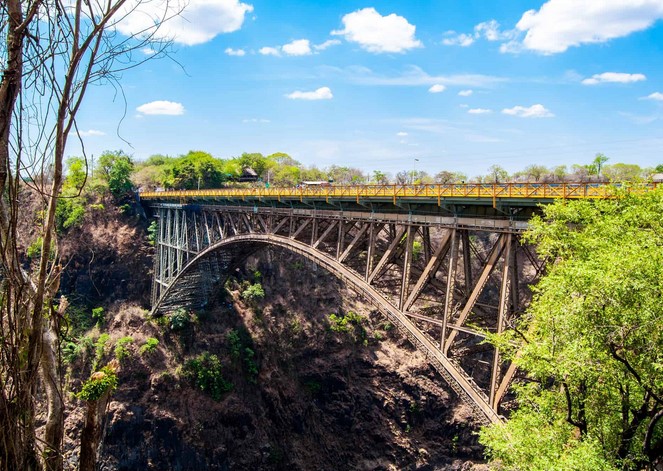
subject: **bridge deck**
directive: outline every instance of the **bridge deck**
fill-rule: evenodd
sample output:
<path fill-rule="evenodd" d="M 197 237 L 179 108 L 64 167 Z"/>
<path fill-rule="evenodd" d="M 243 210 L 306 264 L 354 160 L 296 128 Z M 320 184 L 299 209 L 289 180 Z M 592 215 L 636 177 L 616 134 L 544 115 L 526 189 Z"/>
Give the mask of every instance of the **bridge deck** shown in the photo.
<path fill-rule="evenodd" d="M 306 186 L 285 188 L 281 187 L 262 188 L 232 188 L 178 191 L 140 192 L 140 199 L 149 201 L 163 200 L 193 201 L 200 200 L 221 199 L 253 201 L 312 200 L 323 200 L 327 202 L 331 200 L 389 202 L 395 203 L 404 199 L 416 201 L 437 202 L 438 205 L 452 201 L 467 203 L 495 204 L 506 201 L 523 205 L 534 205 L 551 201 L 555 199 L 598 199 L 609 198 L 615 195 L 621 185 L 598 183 L 507 183 L 503 184 L 458 184 L 398 185 Z M 656 182 L 638 186 L 637 191 L 649 191 L 656 188 Z"/>

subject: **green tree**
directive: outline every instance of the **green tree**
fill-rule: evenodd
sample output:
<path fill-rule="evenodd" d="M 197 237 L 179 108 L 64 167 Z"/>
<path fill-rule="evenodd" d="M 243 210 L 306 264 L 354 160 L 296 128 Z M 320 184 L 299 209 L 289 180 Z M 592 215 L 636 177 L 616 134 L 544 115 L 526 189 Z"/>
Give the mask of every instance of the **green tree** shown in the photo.
<path fill-rule="evenodd" d="M 506 423 L 491 426 L 482 431 L 481 440 L 487 447 L 489 456 L 500 461 L 509 469 L 651 469 L 663 463 L 663 306 L 660 301 L 663 287 L 663 220 L 660 215 L 663 207 L 663 190 L 638 196 L 623 193 L 610 200 L 561 202 L 545 207 L 543 217 L 534 217 L 528 237 L 547 262 L 547 273 L 537 286 L 532 304 L 517 329 L 521 336 L 512 331 L 494 339 L 507 353 L 515 342 L 521 343 L 519 356 L 511 355 L 530 380 L 517 388 L 519 408 Z"/>
<path fill-rule="evenodd" d="M 107 182 L 110 192 L 117 201 L 122 200 L 132 191 L 133 186 L 130 178 L 134 168 L 133 159 L 122 151 L 118 151 L 105 151 L 99 158 L 97 171 L 101 178 Z"/>
<path fill-rule="evenodd" d="M 611 165 L 606 165 L 603 170 L 604 175 L 612 182 L 636 182 L 641 180 L 643 175 L 643 170 L 639 165 L 635 164 L 616 163 Z"/>
<path fill-rule="evenodd" d="M 495 164 L 491 166 L 488 170 L 489 174 L 488 174 L 486 182 L 493 183 L 503 183 L 508 179 L 509 175 L 505 169 L 500 166 Z"/>
<path fill-rule="evenodd" d="M 601 153 L 597 153 L 591 165 L 595 169 L 596 175 L 600 176 L 602 171 L 603 164 L 609 160 L 609 158 L 608 157 Z"/>
<path fill-rule="evenodd" d="M 190 151 L 189 153 L 176 159 L 172 167 L 168 172 L 171 178 L 167 181 L 168 185 L 175 189 L 195 189 L 218 188 L 228 179 L 228 175 L 223 171 L 223 163 L 220 159 L 216 159 L 208 153 L 201 151 Z"/>
<path fill-rule="evenodd" d="M 539 182 L 543 177 L 549 173 L 548 169 L 545 166 L 533 164 L 528 166 L 524 170 L 525 174 L 527 175 L 528 179 L 530 178 L 534 180 L 535 182 Z"/>

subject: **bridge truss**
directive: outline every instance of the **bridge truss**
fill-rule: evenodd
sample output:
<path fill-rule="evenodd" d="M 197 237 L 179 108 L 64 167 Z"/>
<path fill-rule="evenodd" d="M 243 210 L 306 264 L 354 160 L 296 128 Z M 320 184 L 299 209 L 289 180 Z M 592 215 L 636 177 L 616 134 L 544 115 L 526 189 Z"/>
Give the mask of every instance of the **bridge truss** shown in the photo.
<path fill-rule="evenodd" d="M 509 219 L 494 219 L 437 215 L 204 204 L 200 205 L 158 202 L 150 204 L 158 222 L 152 301 L 154 316 L 179 307 L 202 308 L 210 301 L 232 271 L 248 257 L 266 246 L 280 247 L 312 260 L 340 278 L 387 317 L 427 358 L 460 397 L 473 408 L 478 418 L 486 423 L 499 421 L 509 396 L 509 386 L 515 374 L 515 367 L 503 360 L 499 351 L 484 341 L 486 332 L 500 332 L 510 327 L 529 299 L 528 287 L 539 275 L 542 267 L 528 246 L 520 243 L 520 236 L 526 224 Z"/>

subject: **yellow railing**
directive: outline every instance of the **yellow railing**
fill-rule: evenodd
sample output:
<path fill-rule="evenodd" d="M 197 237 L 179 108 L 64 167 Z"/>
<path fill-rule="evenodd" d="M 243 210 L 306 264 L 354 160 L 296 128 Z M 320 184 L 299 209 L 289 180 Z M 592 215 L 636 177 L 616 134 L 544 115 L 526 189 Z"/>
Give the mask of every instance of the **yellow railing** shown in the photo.
<path fill-rule="evenodd" d="M 145 200 L 212 198 L 226 198 L 239 199 L 254 198 L 281 199 L 306 198 L 325 199 L 350 198 L 355 199 L 388 198 L 394 200 L 404 198 L 429 199 L 464 198 L 507 199 L 599 199 L 613 197 L 623 185 L 595 183 L 505 183 L 503 184 L 453 184 L 409 185 L 381 185 L 321 186 L 238 188 L 174 191 L 140 192 L 140 199 Z M 632 190 L 639 192 L 651 191 L 657 187 L 656 182 L 635 186 Z"/>

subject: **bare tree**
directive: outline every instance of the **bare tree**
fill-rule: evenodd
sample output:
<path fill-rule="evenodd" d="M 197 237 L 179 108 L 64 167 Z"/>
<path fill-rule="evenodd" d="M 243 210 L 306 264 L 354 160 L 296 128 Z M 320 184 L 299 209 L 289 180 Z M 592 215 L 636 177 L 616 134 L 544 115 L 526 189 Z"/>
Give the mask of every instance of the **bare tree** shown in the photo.
<path fill-rule="evenodd" d="M 0 469 L 40 470 L 62 470 L 61 445 L 64 433 L 64 399 L 59 351 L 60 320 L 66 307 L 64 300 L 54 307 L 54 296 L 58 290 L 61 268 L 58 262 L 55 212 L 62 185 L 64 156 L 69 135 L 77 135 L 76 117 L 90 84 L 97 82 L 118 83 L 118 72 L 142 62 L 134 60 L 135 51 L 148 45 L 158 54 L 165 54 L 168 42 L 155 40 L 158 26 L 175 12 L 164 3 L 163 15 L 154 22 L 155 26 L 128 37 L 118 34 L 118 24 L 140 6 L 140 2 L 125 0 L 5 0 L 0 4 L 0 33 L 3 37 L 0 54 L 2 76 L 0 83 L 0 315 Z M 42 242 L 39 262 L 31 269 L 24 268 L 18 242 L 19 197 L 27 180 L 41 196 L 45 206 L 44 221 L 39 230 Z M 35 419 L 38 406 L 34 396 L 42 389 L 47 397 L 46 423 L 42 434 L 37 434 Z M 52 175 L 50 179 L 41 178 L 47 171 Z"/>

